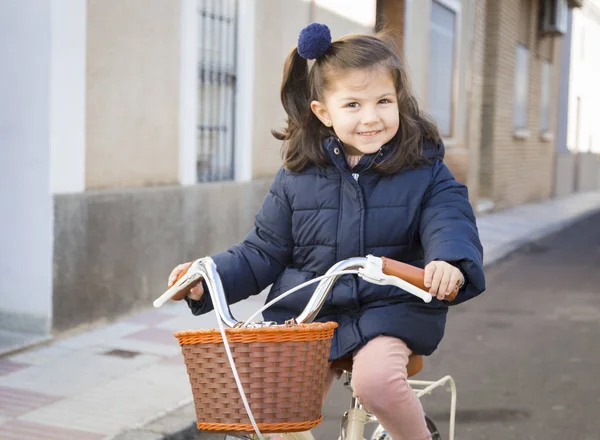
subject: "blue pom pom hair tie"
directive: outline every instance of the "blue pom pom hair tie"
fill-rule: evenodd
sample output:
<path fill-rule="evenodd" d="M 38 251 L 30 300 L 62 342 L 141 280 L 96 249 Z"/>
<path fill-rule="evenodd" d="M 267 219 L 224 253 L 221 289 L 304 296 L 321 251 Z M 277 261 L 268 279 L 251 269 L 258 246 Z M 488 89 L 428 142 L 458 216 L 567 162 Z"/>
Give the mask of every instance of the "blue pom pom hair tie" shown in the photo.
<path fill-rule="evenodd" d="M 331 44 L 332 40 L 330 30 L 326 25 L 317 23 L 311 23 L 311 24 L 302 29 L 299 35 L 297 49 L 300 56 L 308 60 L 319 58 L 327 51 Z"/>

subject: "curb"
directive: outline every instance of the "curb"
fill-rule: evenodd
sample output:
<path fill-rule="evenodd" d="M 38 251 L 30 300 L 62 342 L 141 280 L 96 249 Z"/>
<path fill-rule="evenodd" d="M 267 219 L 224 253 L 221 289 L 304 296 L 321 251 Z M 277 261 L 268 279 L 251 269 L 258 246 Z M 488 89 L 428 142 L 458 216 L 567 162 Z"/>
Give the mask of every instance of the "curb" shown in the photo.
<path fill-rule="evenodd" d="M 195 422 L 196 416 L 192 397 L 180 402 L 174 407 L 166 409 L 155 416 L 138 424 L 137 426 L 128 428 L 120 433 L 108 438 L 107 440 L 159 440 L 166 439 L 173 440 L 194 439 L 184 432 L 191 432 L 191 428 L 198 432 Z"/>

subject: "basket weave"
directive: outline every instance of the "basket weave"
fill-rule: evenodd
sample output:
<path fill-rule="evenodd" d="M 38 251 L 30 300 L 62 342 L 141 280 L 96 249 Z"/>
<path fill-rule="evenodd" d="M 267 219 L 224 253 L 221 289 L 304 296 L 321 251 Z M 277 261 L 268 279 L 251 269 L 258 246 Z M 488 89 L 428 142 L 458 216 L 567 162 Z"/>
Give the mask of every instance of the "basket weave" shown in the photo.
<path fill-rule="evenodd" d="M 290 327 L 242 328 L 226 329 L 226 334 L 241 382 L 258 427 L 264 433 L 305 431 L 319 424 L 322 419 L 321 412 L 331 339 L 337 324 L 331 322 L 294 325 Z M 208 431 L 247 433 L 254 431 L 245 409 L 228 360 L 219 329 L 186 331 L 174 333 L 181 345 L 192 389 L 196 412 L 198 429 Z"/>

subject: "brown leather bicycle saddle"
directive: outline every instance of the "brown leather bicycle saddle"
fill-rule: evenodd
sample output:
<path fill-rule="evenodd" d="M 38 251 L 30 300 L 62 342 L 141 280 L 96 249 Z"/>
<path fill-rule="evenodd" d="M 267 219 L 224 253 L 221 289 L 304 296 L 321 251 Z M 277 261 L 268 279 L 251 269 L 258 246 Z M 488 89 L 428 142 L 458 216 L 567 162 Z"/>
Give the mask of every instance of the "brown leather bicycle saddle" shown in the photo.
<path fill-rule="evenodd" d="M 416 355 L 414 354 L 409 357 L 409 362 L 407 368 L 408 377 L 411 377 L 415 375 L 420 372 L 423 367 L 423 359 L 422 355 Z M 338 359 L 332 362 L 331 368 L 335 370 L 339 370 L 351 372 L 353 364 L 353 358 L 350 356 Z"/>

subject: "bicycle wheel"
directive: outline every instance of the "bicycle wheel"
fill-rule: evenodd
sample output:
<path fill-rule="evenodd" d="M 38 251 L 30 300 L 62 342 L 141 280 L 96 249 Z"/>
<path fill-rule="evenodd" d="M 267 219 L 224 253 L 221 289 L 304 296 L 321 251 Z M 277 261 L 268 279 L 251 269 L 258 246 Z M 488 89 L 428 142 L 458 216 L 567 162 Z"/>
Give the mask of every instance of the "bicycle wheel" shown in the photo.
<path fill-rule="evenodd" d="M 438 429 L 435 424 L 429 417 L 429 416 L 425 415 L 425 416 L 427 427 L 432 436 L 432 440 L 442 440 L 441 434 L 440 434 Z"/>
<path fill-rule="evenodd" d="M 392 440 L 392 438 L 382 426 L 378 424 L 370 438 L 370 440 Z M 438 429 L 433 421 L 426 415 L 426 424 L 428 429 L 431 434 L 433 440 L 442 440 L 441 436 Z"/>
<path fill-rule="evenodd" d="M 303 432 L 292 433 L 270 434 L 264 434 L 263 437 L 267 440 L 315 440 L 310 431 L 305 431 Z M 224 440 L 260 440 L 256 434 L 242 435 L 237 435 L 234 434 L 230 435 L 225 435 Z"/>

